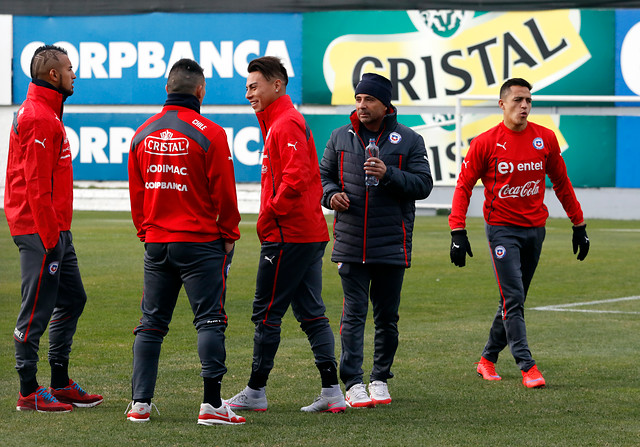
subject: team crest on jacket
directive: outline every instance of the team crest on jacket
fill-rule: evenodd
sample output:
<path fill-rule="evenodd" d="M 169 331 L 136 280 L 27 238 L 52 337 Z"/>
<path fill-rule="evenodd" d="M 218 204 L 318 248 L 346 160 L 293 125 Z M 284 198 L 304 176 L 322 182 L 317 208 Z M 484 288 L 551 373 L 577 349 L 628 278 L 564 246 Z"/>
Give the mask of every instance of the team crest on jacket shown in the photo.
<path fill-rule="evenodd" d="M 538 137 L 536 137 L 533 141 L 533 145 L 535 149 L 540 150 L 544 149 L 544 142 L 542 138 Z"/>
<path fill-rule="evenodd" d="M 48 267 L 48 271 L 50 275 L 55 275 L 55 274 L 58 270 L 59 266 L 59 262 L 57 261 L 50 263 Z"/>
<path fill-rule="evenodd" d="M 495 247 L 495 248 L 494 252 L 497 259 L 502 259 L 506 254 L 506 250 L 504 246 L 498 245 L 500 246 Z"/>
<path fill-rule="evenodd" d="M 402 140 L 402 136 L 399 133 L 395 132 L 391 132 L 388 138 L 389 142 L 393 144 L 397 144 Z"/>

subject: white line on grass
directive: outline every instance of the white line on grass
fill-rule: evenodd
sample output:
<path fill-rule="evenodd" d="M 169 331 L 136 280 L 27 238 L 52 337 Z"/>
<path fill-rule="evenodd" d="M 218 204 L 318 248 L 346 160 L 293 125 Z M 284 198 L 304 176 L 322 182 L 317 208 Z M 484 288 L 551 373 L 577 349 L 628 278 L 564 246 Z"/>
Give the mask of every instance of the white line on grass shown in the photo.
<path fill-rule="evenodd" d="M 616 298 L 614 299 L 600 300 L 585 302 L 572 303 L 542 306 L 531 308 L 531 310 L 548 311 L 571 312 L 596 313 L 628 314 L 640 314 L 640 312 L 634 311 L 624 311 L 604 310 L 582 309 L 575 309 L 575 307 L 603 304 L 625 301 L 640 300 L 640 296 L 629 296 L 631 297 Z"/>
<path fill-rule="evenodd" d="M 600 231 L 607 232 L 605 231 L 612 232 L 640 232 L 640 229 L 601 229 L 598 231 Z"/>

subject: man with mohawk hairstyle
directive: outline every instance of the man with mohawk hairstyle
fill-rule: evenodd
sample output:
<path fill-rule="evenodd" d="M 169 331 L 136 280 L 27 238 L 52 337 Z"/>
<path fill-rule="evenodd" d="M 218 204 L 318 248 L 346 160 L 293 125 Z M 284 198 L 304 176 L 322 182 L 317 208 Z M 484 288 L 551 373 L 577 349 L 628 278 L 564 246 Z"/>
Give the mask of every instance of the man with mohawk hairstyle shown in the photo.
<path fill-rule="evenodd" d="M 20 379 L 20 392 L 16 407 L 18 411 L 31 410 L 42 412 L 69 412 L 74 407 L 94 407 L 103 401 L 102 396 L 89 394 L 70 378 L 68 372 L 70 351 L 78 320 L 84 308 L 87 298 L 82 282 L 70 229 L 73 210 L 73 182 L 71 150 L 62 121 L 63 103 L 74 91 L 75 76 L 72 65 L 64 49 L 50 44 L 37 48 L 31 61 L 30 70 L 32 78 L 25 101 L 19 109 L 14 119 L 10 135 L 4 202 L 5 213 L 14 242 L 19 247 L 22 279 L 22 303 L 14 331 L 16 366 Z M 48 357 L 51 368 L 51 389 L 39 386 L 36 378 L 38 358 L 39 340 L 49 324 L 49 348 Z"/>

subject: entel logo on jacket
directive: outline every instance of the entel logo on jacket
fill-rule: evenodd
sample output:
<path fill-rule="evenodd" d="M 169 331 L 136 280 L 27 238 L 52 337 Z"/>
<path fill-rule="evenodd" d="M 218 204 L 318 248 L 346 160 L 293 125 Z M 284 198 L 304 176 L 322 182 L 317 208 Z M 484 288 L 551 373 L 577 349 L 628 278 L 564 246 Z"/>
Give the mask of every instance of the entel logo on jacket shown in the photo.
<path fill-rule="evenodd" d="M 173 132 L 166 130 L 160 134 L 160 137 L 154 136 L 147 136 L 144 141 L 145 152 L 149 154 L 175 156 L 186 155 L 188 154 L 189 142 L 185 137 L 173 138 Z"/>

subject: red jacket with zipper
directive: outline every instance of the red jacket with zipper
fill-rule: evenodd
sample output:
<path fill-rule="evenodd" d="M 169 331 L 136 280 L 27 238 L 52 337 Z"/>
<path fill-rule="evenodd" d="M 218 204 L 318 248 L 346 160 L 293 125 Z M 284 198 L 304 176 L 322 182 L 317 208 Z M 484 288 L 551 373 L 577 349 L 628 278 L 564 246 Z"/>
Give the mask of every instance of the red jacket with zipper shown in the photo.
<path fill-rule="evenodd" d="M 329 240 L 327 225 L 321 207 L 322 188 L 320 178 L 318 158 L 312 134 L 301 114 L 295 109 L 288 95 L 283 95 L 261 112 L 256 113 L 262 132 L 264 143 L 261 182 L 261 197 L 260 210 L 257 225 L 257 232 L 261 242 L 275 242 L 298 243 L 323 242 Z"/>
<path fill-rule="evenodd" d="M 39 234 L 45 249 L 51 249 L 55 247 L 59 239 L 60 232 L 70 230 L 73 210 L 73 180 L 71 151 L 62 120 L 64 96 L 55 89 L 30 83 L 26 99 L 19 109 L 14 119 L 10 134 L 4 201 L 5 213 L 12 236 L 31 234 Z"/>

